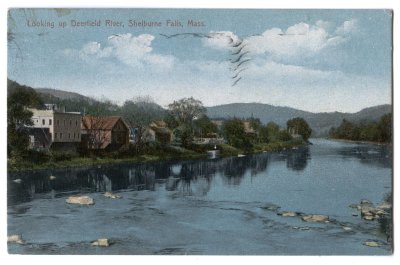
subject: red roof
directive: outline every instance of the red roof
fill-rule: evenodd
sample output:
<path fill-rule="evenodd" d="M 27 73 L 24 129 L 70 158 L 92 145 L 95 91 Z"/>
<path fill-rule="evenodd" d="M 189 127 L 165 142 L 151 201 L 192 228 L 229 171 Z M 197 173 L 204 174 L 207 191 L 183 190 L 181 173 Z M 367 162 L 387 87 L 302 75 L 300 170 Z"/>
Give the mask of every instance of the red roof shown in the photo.
<path fill-rule="evenodd" d="M 117 116 L 85 116 L 83 117 L 82 118 L 82 129 L 91 129 L 112 130 L 113 128 L 120 119 L 124 124 L 126 126 L 121 117 Z"/>

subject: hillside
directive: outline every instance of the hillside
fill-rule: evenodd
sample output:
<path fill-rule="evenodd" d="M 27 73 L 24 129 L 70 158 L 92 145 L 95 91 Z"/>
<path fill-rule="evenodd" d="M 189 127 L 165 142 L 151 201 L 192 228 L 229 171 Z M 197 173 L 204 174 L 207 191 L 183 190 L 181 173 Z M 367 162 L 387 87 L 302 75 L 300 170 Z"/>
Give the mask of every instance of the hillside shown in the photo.
<path fill-rule="evenodd" d="M 257 103 L 235 103 L 231 104 L 221 105 L 207 108 L 207 113 L 210 118 L 229 118 L 234 117 L 243 118 L 252 117 L 259 118 L 264 123 L 272 121 L 281 126 L 286 126 L 287 119 L 288 120 L 295 117 L 301 117 L 305 119 L 313 130 L 313 136 L 325 136 L 331 127 L 335 127 L 339 126 L 343 119 L 347 119 L 351 121 L 358 122 L 365 120 L 377 121 L 383 114 L 391 112 L 391 105 L 381 105 L 367 108 L 355 113 L 330 112 L 324 113 L 314 113 L 300 110 L 288 107 L 273 106 L 273 105 Z"/>
<path fill-rule="evenodd" d="M 377 121 L 382 115 L 392 112 L 392 108 L 389 104 L 370 107 L 355 113 L 329 112 L 321 113 L 315 113 L 299 110 L 294 108 L 277 106 L 259 103 L 235 103 L 229 104 L 207 107 L 207 115 L 211 118 L 215 119 L 220 118 L 224 119 L 233 117 L 244 118 L 252 117 L 260 119 L 263 124 L 272 121 L 285 128 L 287 120 L 296 117 L 302 117 L 308 122 L 313 131 L 313 136 L 326 136 L 331 127 L 338 127 L 344 118 L 352 122 L 371 121 Z M 130 112 L 135 112 L 137 117 L 147 113 L 152 117 L 162 118 L 167 111 L 154 102 L 147 101 L 135 103 L 133 110 L 130 106 L 119 106 L 109 101 L 101 101 L 76 93 L 53 89 L 35 88 L 34 90 L 39 93 L 40 97 L 44 103 L 53 103 L 65 107 L 67 111 L 77 111 L 88 114 L 97 115 L 125 115 Z M 20 85 L 14 81 L 8 80 L 8 93 Z M 33 88 L 23 86 L 28 89 Z"/>
<path fill-rule="evenodd" d="M 82 100 L 93 101 L 94 99 L 87 97 L 77 93 L 60 90 L 55 89 L 43 88 L 35 88 L 35 91 L 39 93 L 47 96 L 50 98 L 55 97 L 53 98 L 57 98 L 61 100 L 71 99 L 78 100 Z"/>

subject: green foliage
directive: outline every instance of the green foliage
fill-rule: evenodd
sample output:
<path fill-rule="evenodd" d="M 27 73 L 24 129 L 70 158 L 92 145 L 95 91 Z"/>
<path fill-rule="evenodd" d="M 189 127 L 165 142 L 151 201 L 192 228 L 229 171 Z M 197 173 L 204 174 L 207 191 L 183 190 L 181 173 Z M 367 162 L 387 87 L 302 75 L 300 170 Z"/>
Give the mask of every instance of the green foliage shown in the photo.
<path fill-rule="evenodd" d="M 199 118 L 193 121 L 193 127 L 195 136 L 200 137 L 206 137 L 213 133 L 217 133 L 218 131 L 216 124 L 212 123 L 210 119 L 205 115 L 204 115 Z"/>
<path fill-rule="evenodd" d="M 145 126 L 149 125 L 153 121 L 163 119 L 166 113 L 164 109 L 163 109 L 158 105 L 153 102 L 150 98 L 135 98 L 137 99 L 129 100 L 125 101 L 123 105 L 119 111 L 124 120 L 132 127 L 139 126 Z"/>
<path fill-rule="evenodd" d="M 168 128 L 173 129 L 174 129 L 179 126 L 179 123 L 177 119 L 169 112 L 168 112 L 165 117 L 164 121 L 166 122 Z"/>
<path fill-rule="evenodd" d="M 301 135 L 304 141 L 307 141 L 311 135 L 312 131 L 308 124 L 303 118 L 297 117 L 298 118 L 294 118 L 287 121 L 287 129 L 290 133 L 294 134 L 298 134 Z"/>
<path fill-rule="evenodd" d="M 193 136 L 194 136 L 192 128 L 189 125 L 183 124 L 174 129 L 175 142 L 185 148 L 190 147 L 193 140 Z"/>
<path fill-rule="evenodd" d="M 257 132 L 259 132 L 258 136 L 259 140 L 259 142 L 266 143 L 270 141 L 269 133 L 268 128 L 267 126 L 260 126 L 259 131 Z"/>
<path fill-rule="evenodd" d="M 169 113 L 170 111 L 171 115 L 175 117 L 180 124 L 191 124 L 194 118 L 199 117 L 200 117 L 206 113 L 206 109 L 203 105 L 201 101 L 197 100 L 192 97 L 188 98 L 184 98 L 174 102 L 168 105 Z"/>
<path fill-rule="evenodd" d="M 241 149 L 245 151 L 249 151 L 252 149 L 253 145 L 251 141 L 249 136 L 247 136 L 245 132 L 245 128 L 242 120 L 237 118 L 235 118 L 230 120 L 226 120 L 223 125 L 223 130 L 225 137 L 229 144 L 237 148 Z"/>
<path fill-rule="evenodd" d="M 279 131 L 280 131 L 279 127 L 276 123 L 272 122 L 269 122 L 266 127 L 266 131 L 267 141 L 265 142 L 274 142 L 279 140 Z"/>
<path fill-rule="evenodd" d="M 252 118 L 254 117 L 247 119 L 250 123 L 250 125 L 255 131 L 259 131 L 262 125 L 262 124 L 259 118 Z"/>
<path fill-rule="evenodd" d="M 344 119 L 339 127 L 330 129 L 329 136 L 336 139 L 344 139 L 358 141 L 386 142 L 392 142 L 392 114 L 389 113 L 382 116 L 379 122 L 364 122 L 356 124 Z"/>
<path fill-rule="evenodd" d="M 27 149 L 29 144 L 28 135 L 23 131 L 24 126 L 31 125 L 33 124 L 31 118 L 33 113 L 26 108 L 42 108 L 43 104 L 37 93 L 31 88 L 20 85 L 14 81 L 8 80 L 7 114 L 7 124 L 8 154 L 12 156 L 22 156 Z"/>
<path fill-rule="evenodd" d="M 289 141 L 293 138 L 292 137 L 286 130 L 280 130 L 278 134 L 278 140 L 281 141 Z"/>

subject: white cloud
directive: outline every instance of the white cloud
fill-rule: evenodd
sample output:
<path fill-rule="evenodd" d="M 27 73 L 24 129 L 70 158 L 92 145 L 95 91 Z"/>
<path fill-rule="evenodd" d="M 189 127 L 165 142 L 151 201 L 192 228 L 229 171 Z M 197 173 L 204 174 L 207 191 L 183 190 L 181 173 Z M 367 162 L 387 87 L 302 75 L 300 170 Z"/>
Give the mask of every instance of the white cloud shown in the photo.
<path fill-rule="evenodd" d="M 88 42 L 90 43 L 85 44 L 79 52 L 79 57 L 82 59 L 87 59 L 91 56 L 93 56 L 97 58 L 106 58 L 111 56 L 112 54 L 112 49 L 111 47 L 107 47 L 103 49 L 101 48 L 101 44 L 97 42 Z"/>
<path fill-rule="evenodd" d="M 204 38 L 203 37 L 202 42 L 204 46 L 213 48 L 217 49 L 221 49 L 223 50 L 231 47 L 231 45 L 237 43 L 239 40 L 238 36 L 236 36 L 233 32 L 229 31 L 211 31 L 209 34 L 209 38 Z"/>
<path fill-rule="evenodd" d="M 266 61 L 262 61 L 257 64 L 253 63 L 249 65 L 249 69 L 246 74 L 252 77 L 274 76 L 272 77 L 277 78 L 285 79 L 289 78 L 291 81 L 299 79 L 304 81 L 313 80 L 324 80 L 335 77 L 343 76 L 343 73 L 336 71 L 324 71 L 316 69 L 313 69 L 302 66 L 284 64 L 275 62 L 271 60 Z"/>
<path fill-rule="evenodd" d="M 268 53 L 272 55 L 291 57 L 301 55 L 311 55 L 319 53 L 323 49 L 329 46 L 334 46 L 344 42 L 343 37 L 336 35 L 332 35 L 325 29 L 329 28 L 327 23 L 319 20 L 315 25 L 311 25 L 302 22 L 289 27 L 285 30 L 275 28 L 267 30 L 260 36 L 255 36 L 249 37 L 246 41 L 248 48 L 253 52 L 259 54 Z"/>
<path fill-rule="evenodd" d="M 358 27 L 358 22 L 356 19 L 353 19 L 346 21 L 340 26 L 336 29 L 335 33 L 339 35 L 346 35 L 351 34 L 357 31 Z"/>
<path fill-rule="evenodd" d="M 301 22 L 291 26 L 286 29 L 276 28 L 268 29 L 261 34 L 248 37 L 243 40 L 246 45 L 245 49 L 254 54 L 268 54 L 277 57 L 284 57 L 289 58 L 299 56 L 309 56 L 316 55 L 325 48 L 337 46 L 347 41 L 352 34 L 357 31 L 358 25 L 357 20 L 352 19 L 347 21 L 335 29 L 333 23 L 327 21 L 319 20 L 312 24 Z M 214 37 L 202 39 L 203 45 L 207 47 L 218 49 L 228 49 L 232 48 L 232 39 L 236 44 L 240 37 L 229 31 L 221 31 L 219 32 L 210 32 L 210 34 L 220 33 Z"/>
<path fill-rule="evenodd" d="M 174 56 L 158 54 L 154 53 L 151 45 L 155 37 L 149 34 L 142 34 L 134 37 L 130 32 L 126 34 L 119 34 L 108 37 L 107 44 L 103 49 L 99 42 L 91 42 L 84 44 L 82 48 L 79 51 L 71 49 L 64 50 L 64 55 L 74 55 L 78 54 L 79 59 L 85 60 L 107 58 L 115 58 L 124 64 L 130 66 L 139 67 L 144 64 L 148 64 L 165 68 L 171 68 L 174 63 Z"/>

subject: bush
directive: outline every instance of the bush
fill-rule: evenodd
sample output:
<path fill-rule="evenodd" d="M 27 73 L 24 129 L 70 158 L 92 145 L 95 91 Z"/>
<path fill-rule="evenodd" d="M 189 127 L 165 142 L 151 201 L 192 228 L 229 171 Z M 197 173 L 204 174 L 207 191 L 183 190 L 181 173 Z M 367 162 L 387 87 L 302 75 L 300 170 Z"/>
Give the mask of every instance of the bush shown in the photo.
<path fill-rule="evenodd" d="M 51 160 L 51 156 L 48 152 L 44 151 L 33 150 L 29 150 L 25 153 L 24 158 L 26 161 L 31 162 L 35 164 L 45 163 Z"/>
<path fill-rule="evenodd" d="M 63 161 L 68 161 L 78 156 L 77 153 L 70 151 L 60 152 L 62 151 L 55 151 L 57 152 L 52 152 L 51 156 L 52 160 L 52 161 L 56 162 Z"/>

